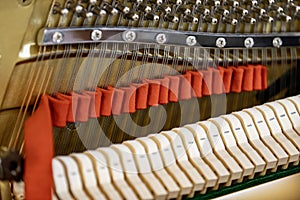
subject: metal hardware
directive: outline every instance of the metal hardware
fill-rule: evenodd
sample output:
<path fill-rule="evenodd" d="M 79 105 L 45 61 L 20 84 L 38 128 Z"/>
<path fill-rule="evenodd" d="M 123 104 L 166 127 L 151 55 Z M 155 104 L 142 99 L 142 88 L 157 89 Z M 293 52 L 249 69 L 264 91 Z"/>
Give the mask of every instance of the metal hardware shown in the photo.
<path fill-rule="evenodd" d="M 277 37 L 273 39 L 273 46 L 277 48 L 281 47 L 283 43 L 281 39 L 282 38 Z"/>
<path fill-rule="evenodd" d="M 164 44 L 167 40 L 167 36 L 165 34 L 161 33 L 157 35 L 156 38 L 156 42 L 160 44 Z"/>
<path fill-rule="evenodd" d="M 133 31 L 126 31 L 123 33 L 123 37 L 124 41 L 131 42 L 135 40 L 136 38 L 136 33 Z"/>
<path fill-rule="evenodd" d="M 195 36 L 188 36 L 186 39 L 186 43 L 188 46 L 192 46 L 196 45 L 197 41 Z"/>
<path fill-rule="evenodd" d="M 63 41 L 63 37 L 64 38 L 62 33 L 60 32 L 55 32 L 52 37 L 52 41 L 55 43 L 60 43 Z"/>
<path fill-rule="evenodd" d="M 250 38 L 246 38 L 244 42 L 245 47 L 248 48 L 252 48 L 254 46 L 254 42 L 253 38 L 249 37 Z"/>
<path fill-rule="evenodd" d="M 222 48 L 226 46 L 226 39 L 221 37 L 219 38 L 217 38 L 216 42 L 216 46 L 220 48 Z"/>
<path fill-rule="evenodd" d="M 98 30 L 93 30 L 91 34 L 91 39 L 94 41 L 99 41 L 102 37 L 102 31 Z"/>

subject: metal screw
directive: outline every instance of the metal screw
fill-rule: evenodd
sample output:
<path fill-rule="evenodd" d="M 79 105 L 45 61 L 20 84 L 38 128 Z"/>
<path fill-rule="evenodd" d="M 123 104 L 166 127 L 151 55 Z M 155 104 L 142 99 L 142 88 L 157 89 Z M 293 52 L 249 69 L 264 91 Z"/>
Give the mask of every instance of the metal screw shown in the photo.
<path fill-rule="evenodd" d="M 186 43 L 188 46 L 192 46 L 196 45 L 197 41 L 195 36 L 188 36 L 186 39 Z"/>
<path fill-rule="evenodd" d="M 123 34 L 123 39 L 128 42 L 131 42 L 135 40 L 136 38 L 136 33 L 133 31 L 125 31 Z"/>
<path fill-rule="evenodd" d="M 167 38 L 165 34 L 161 33 L 157 35 L 156 38 L 157 43 L 162 44 L 166 42 L 167 40 Z"/>
<path fill-rule="evenodd" d="M 248 37 L 248 39 L 247 37 L 244 41 L 244 46 L 247 48 L 252 48 L 254 46 L 254 42 L 253 38 Z"/>
<path fill-rule="evenodd" d="M 64 37 L 62 33 L 60 32 L 55 32 L 52 37 L 52 41 L 55 43 L 61 43 L 63 41 Z"/>
<path fill-rule="evenodd" d="M 280 48 L 278 47 L 282 46 L 283 42 L 282 42 L 281 38 L 277 37 L 273 39 L 273 46 L 277 48 Z"/>
<path fill-rule="evenodd" d="M 102 37 L 102 31 L 98 30 L 93 30 L 91 34 L 91 39 L 94 41 L 99 41 Z"/>
<path fill-rule="evenodd" d="M 220 48 L 222 48 L 226 46 L 226 39 L 221 37 L 219 38 L 217 38 L 216 42 L 216 46 Z"/>

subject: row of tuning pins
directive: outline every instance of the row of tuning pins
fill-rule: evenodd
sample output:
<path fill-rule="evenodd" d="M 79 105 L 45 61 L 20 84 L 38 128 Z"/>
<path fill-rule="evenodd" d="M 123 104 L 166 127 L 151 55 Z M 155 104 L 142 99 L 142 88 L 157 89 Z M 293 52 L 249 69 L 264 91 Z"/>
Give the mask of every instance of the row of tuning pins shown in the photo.
<path fill-rule="evenodd" d="M 222 3 L 217 0 L 188 0 L 183 2 L 182 0 L 150 0 L 146 1 L 138 0 L 127 0 L 134 6 L 128 7 L 127 4 L 116 1 L 108 2 L 110 1 L 88 0 L 81 0 L 76 3 L 71 0 L 69 0 L 64 7 L 57 4 L 54 5 L 53 14 L 59 13 L 62 15 L 66 15 L 70 12 L 74 12 L 78 17 L 89 18 L 96 16 L 116 15 L 120 13 L 124 18 L 135 21 L 139 20 L 143 14 L 143 19 L 157 21 L 163 18 L 163 21 L 177 23 L 180 21 L 180 17 L 183 16 L 183 22 L 198 23 L 199 21 L 210 24 L 216 24 L 220 21 L 227 24 L 236 25 L 240 22 L 245 23 L 255 24 L 257 20 L 264 22 L 270 23 L 274 22 L 274 15 L 277 20 L 288 22 L 293 18 L 284 13 L 285 9 L 276 4 L 274 0 L 263 0 L 259 1 L 255 0 L 244 0 L 240 2 L 235 0 L 226 0 Z M 296 5 L 293 1 L 289 0 L 286 7 L 289 9 L 290 13 L 294 13 L 294 16 L 300 16 L 300 7 Z M 256 18 L 249 14 L 250 12 L 255 14 Z M 239 17 L 237 18 L 232 17 L 231 14 Z M 264 8 L 263 8 L 259 5 L 264 5 Z"/>

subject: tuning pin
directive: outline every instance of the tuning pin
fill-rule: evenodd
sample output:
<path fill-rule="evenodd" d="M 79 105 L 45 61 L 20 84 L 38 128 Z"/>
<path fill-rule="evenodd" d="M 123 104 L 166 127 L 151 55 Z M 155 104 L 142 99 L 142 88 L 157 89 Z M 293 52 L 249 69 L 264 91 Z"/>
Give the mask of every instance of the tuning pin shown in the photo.
<path fill-rule="evenodd" d="M 97 6 L 93 6 L 90 11 L 92 12 L 96 15 L 104 16 L 108 13 L 104 10 L 100 9 L 101 8 Z"/>
<path fill-rule="evenodd" d="M 256 23 L 256 19 L 248 16 L 242 16 L 241 19 L 242 21 L 247 23 L 254 24 Z"/>
<path fill-rule="evenodd" d="M 176 10 L 178 12 L 176 13 L 184 14 L 188 15 L 191 14 L 191 10 L 189 9 L 184 5 L 179 5 L 181 6 L 178 6 Z"/>
<path fill-rule="evenodd" d="M 130 8 L 121 3 L 117 3 L 115 6 L 116 9 L 124 14 L 126 14 L 130 12 Z"/>
<path fill-rule="evenodd" d="M 159 19 L 159 16 L 152 13 L 147 13 L 145 16 L 147 20 L 159 21 L 160 17 Z"/>
<path fill-rule="evenodd" d="M 195 17 L 194 17 L 191 15 L 185 15 L 183 19 L 185 22 L 188 22 L 196 24 L 199 22 L 199 19 Z"/>
<path fill-rule="evenodd" d="M 245 0 L 243 1 L 244 3 L 245 4 L 253 6 L 257 6 L 258 4 L 257 0 Z"/>
<path fill-rule="evenodd" d="M 234 12 L 241 14 L 243 16 L 248 15 L 248 10 L 245 9 L 241 7 L 235 7 L 234 10 Z"/>
<path fill-rule="evenodd" d="M 158 6 L 157 9 L 165 13 L 169 13 L 173 10 L 168 6 L 166 5 L 168 4 L 162 4 Z"/>
<path fill-rule="evenodd" d="M 294 4 L 289 4 L 288 7 L 292 12 L 296 12 L 296 13 L 300 11 L 300 6 L 298 6 Z"/>
<path fill-rule="evenodd" d="M 269 23 L 273 23 L 274 21 L 274 19 L 268 15 L 266 14 L 259 16 L 259 19 L 262 21 Z"/>
<path fill-rule="evenodd" d="M 277 16 L 277 18 L 283 21 L 289 22 L 293 19 L 291 17 L 285 14 L 281 13 L 280 12 Z"/>
<path fill-rule="evenodd" d="M 133 12 L 130 12 L 126 14 L 125 13 L 124 17 L 131 20 L 136 21 L 139 19 L 139 15 Z"/>
<path fill-rule="evenodd" d="M 216 7 L 221 5 L 220 1 L 218 0 L 205 0 L 205 5 L 213 6 L 217 6 Z"/>
<path fill-rule="evenodd" d="M 261 0 L 261 3 L 263 3 L 268 5 L 275 4 L 275 0 Z"/>
<path fill-rule="evenodd" d="M 201 5 L 202 4 L 201 0 L 186 0 L 187 5 L 188 4 L 197 5 Z"/>
<path fill-rule="evenodd" d="M 113 15 L 114 15 L 118 14 L 118 10 L 117 9 L 112 7 L 111 5 L 106 4 L 103 6 L 103 10 L 104 10 L 109 13 Z"/>
<path fill-rule="evenodd" d="M 155 4 L 160 5 L 164 2 L 161 0 L 149 0 L 149 2 Z"/>
<path fill-rule="evenodd" d="M 215 9 L 215 13 L 222 15 L 227 16 L 229 15 L 229 11 L 221 7 L 216 7 Z"/>
<path fill-rule="evenodd" d="M 254 6 L 251 8 L 253 12 L 258 13 L 260 15 L 265 15 L 266 14 L 266 10 L 262 8 L 257 6 Z"/>
<path fill-rule="evenodd" d="M 143 4 L 140 4 L 137 6 L 138 10 L 143 11 L 147 13 L 150 13 L 152 11 L 151 7 L 146 4 L 142 3 Z"/>
<path fill-rule="evenodd" d="M 223 22 L 229 24 L 233 25 L 237 25 L 238 21 L 236 19 L 224 16 L 222 19 Z"/>
<path fill-rule="evenodd" d="M 170 22 L 177 23 L 179 22 L 179 18 L 169 13 L 167 13 L 164 17 L 165 20 Z"/>
<path fill-rule="evenodd" d="M 203 21 L 206 23 L 210 23 L 214 25 L 218 23 L 218 20 L 215 18 L 210 16 L 210 15 L 206 15 L 203 17 Z"/>
<path fill-rule="evenodd" d="M 97 0 L 89 0 L 90 4 L 95 5 L 97 2 Z"/>
<path fill-rule="evenodd" d="M 275 4 L 271 4 L 269 7 L 269 9 L 275 11 L 279 13 L 283 13 L 284 9 L 283 11 L 283 8 Z"/>
<path fill-rule="evenodd" d="M 202 6 L 198 6 L 195 8 L 195 12 L 202 15 L 209 15 L 210 14 L 210 10 L 201 5 Z"/>
<path fill-rule="evenodd" d="M 182 4 L 182 0 L 167 0 L 169 4 L 173 4 L 180 5 Z"/>
<path fill-rule="evenodd" d="M 85 8 L 81 5 L 77 5 L 75 8 L 75 12 L 76 12 L 78 17 L 86 17 L 86 13 L 87 13 Z"/>
<path fill-rule="evenodd" d="M 144 1 L 142 0 L 126 0 L 129 2 L 134 2 L 138 4 L 142 3 Z"/>
<path fill-rule="evenodd" d="M 227 5 L 229 5 L 233 7 L 238 7 L 239 6 L 239 2 L 234 0 L 227 0 L 225 1 Z"/>

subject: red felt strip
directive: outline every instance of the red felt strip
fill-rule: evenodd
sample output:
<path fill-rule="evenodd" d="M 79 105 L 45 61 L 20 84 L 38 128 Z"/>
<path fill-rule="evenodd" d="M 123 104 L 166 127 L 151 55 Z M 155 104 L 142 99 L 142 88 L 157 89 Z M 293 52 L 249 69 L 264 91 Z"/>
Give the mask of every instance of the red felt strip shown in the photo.
<path fill-rule="evenodd" d="M 110 87 L 110 85 L 107 89 L 99 88 L 100 92 L 101 90 L 102 95 L 101 99 L 100 114 L 102 116 L 109 116 L 111 115 L 112 107 L 112 101 L 113 91 L 113 87 Z"/>
<path fill-rule="evenodd" d="M 90 98 L 89 106 L 88 111 L 88 117 L 91 118 L 97 118 L 97 116 L 95 106 L 95 98 L 96 92 L 92 91 L 85 91 L 81 92 L 85 95 L 88 95 Z"/>
<path fill-rule="evenodd" d="M 212 67 L 213 77 L 213 81 L 212 88 L 213 94 L 220 94 L 224 93 L 225 89 L 224 88 L 223 80 L 224 72 L 224 68 L 221 68 L 221 67 L 217 69 L 213 68 Z"/>
<path fill-rule="evenodd" d="M 165 77 L 166 78 L 159 79 L 155 79 L 160 82 L 160 89 L 159 100 L 159 104 L 166 104 L 168 103 L 169 93 L 169 79 Z"/>
<path fill-rule="evenodd" d="M 262 66 L 262 76 L 261 74 L 262 78 L 262 90 L 267 89 L 268 85 L 267 71 L 267 67 L 266 66 Z"/>
<path fill-rule="evenodd" d="M 169 102 L 178 102 L 179 92 L 179 88 L 180 78 L 177 76 L 167 76 L 165 77 L 169 79 Z"/>
<path fill-rule="evenodd" d="M 57 99 L 64 99 L 68 101 L 69 103 L 69 105 L 67 117 L 67 122 L 75 122 L 77 109 L 78 101 L 78 97 L 77 95 L 73 95 L 73 93 L 69 94 L 71 95 L 67 95 L 59 93 L 56 96 Z"/>
<path fill-rule="evenodd" d="M 114 88 L 113 94 L 112 109 L 112 114 L 115 115 L 120 115 L 122 113 L 122 109 L 124 96 L 124 92 L 123 90 L 118 88 Z"/>
<path fill-rule="evenodd" d="M 254 67 L 254 74 L 253 89 L 256 90 L 262 90 L 262 67 L 261 65 L 252 66 Z"/>
<path fill-rule="evenodd" d="M 50 109 L 49 104 L 48 96 L 42 96 L 38 107 L 36 111 L 29 117 L 25 123 L 24 132 L 24 146 L 25 160 L 24 171 L 25 193 L 25 198 L 29 200 L 36 200 L 40 199 L 47 200 L 52 200 L 52 159 L 54 154 L 52 126 Z"/>
<path fill-rule="evenodd" d="M 96 88 L 95 97 L 95 111 L 97 119 L 99 117 L 100 117 L 101 101 L 102 96 L 102 92 L 101 92 L 100 88 Z"/>
<path fill-rule="evenodd" d="M 80 94 L 75 94 L 75 93 L 73 94 L 78 96 L 78 106 L 76 116 L 76 121 L 80 122 L 84 122 L 88 121 L 89 115 L 90 102 L 91 98 L 90 96 L 84 93 Z"/>
<path fill-rule="evenodd" d="M 143 80 L 143 82 L 147 82 L 149 84 L 148 95 L 148 105 L 151 106 L 158 106 L 159 101 L 160 87 L 160 82 L 155 80 L 152 80 L 147 79 Z"/>
<path fill-rule="evenodd" d="M 136 87 L 136 109 L 146 109 L 147 107 L 147 101 L 149 85 L 148 83 L 144 83 L 136 84 L 138 83 L 133 83 L 132 86 Z"/>
<path fill-rule="evenodd" d="M 48 96 L 49 104 L 51 113 L 52 121 L 53 126 L 60 127 L 65 127 L 66 125 L 67 117 L 69 106 L 69 101 L 65 99 L 59 99 Z"/>
<path fill-rule="evenodd" d="M 233 72 L 232 79 L 231 88 L 231 92 L 236 92 L 238 93 L 242 91 L 243 76 L 244 70 L 243 68 L 229 67 L 232 68 Z"/>
<path fill-rule="evenodd" d="M 192 92 L 192 96 L 195 97 L 199 98 L 202 97 L 202 86 L 203 76 L 202 72 L 198 71 L 189 71 L 186 73 L 190 73 L 191 75 L 191 80 L 192 90 L 193 88 Z"/>
<path fill-rule="evenodd" d="M 254 70 L 253 66 L 249 65 L 249 66 L 242 67 L 244 70 L 243 80 L 242 87 L 243 91 L 253 91 Z"/>
<path fill-rule="evenodd" d="M 223 68 L 224 70 L 223 78 L 223 82 L 226 94 L 227 93 L 229 93 L 231 89 L 232 71 L 233 72 L 232 68 Z M 221 68 L 220 66 L 219 69 Z"/>
<path fill-rule="evenodd" d="M 206 69 L 208 70 L 204 70 L 202 71 L 203 75 L 202 92 L 202 93 L 204 96 L 208 96 L 211 95 L 212 91 L 212 77 L 213 79 L 212 69 L 210 68 Z"/>
<path fill-rule="evenodd" d="M 192 93 L 191 78 L 191 74 L 189 73 L 185 73 L 187 74 L 181 75 L 179 76 L 180 80 L 180 82 L 179 89 L 180 87 L 179 94 L 180 100 L 186 100 L 191 98 L 192 97 Z"/>
<path fill-rule="evenodd" d="M 136 87 L 132 86 L 127 87 L 121 88 L 124 92 L 124 99 L 122 111 L 124 113 L 134 113 L 136 110 Z"/>

